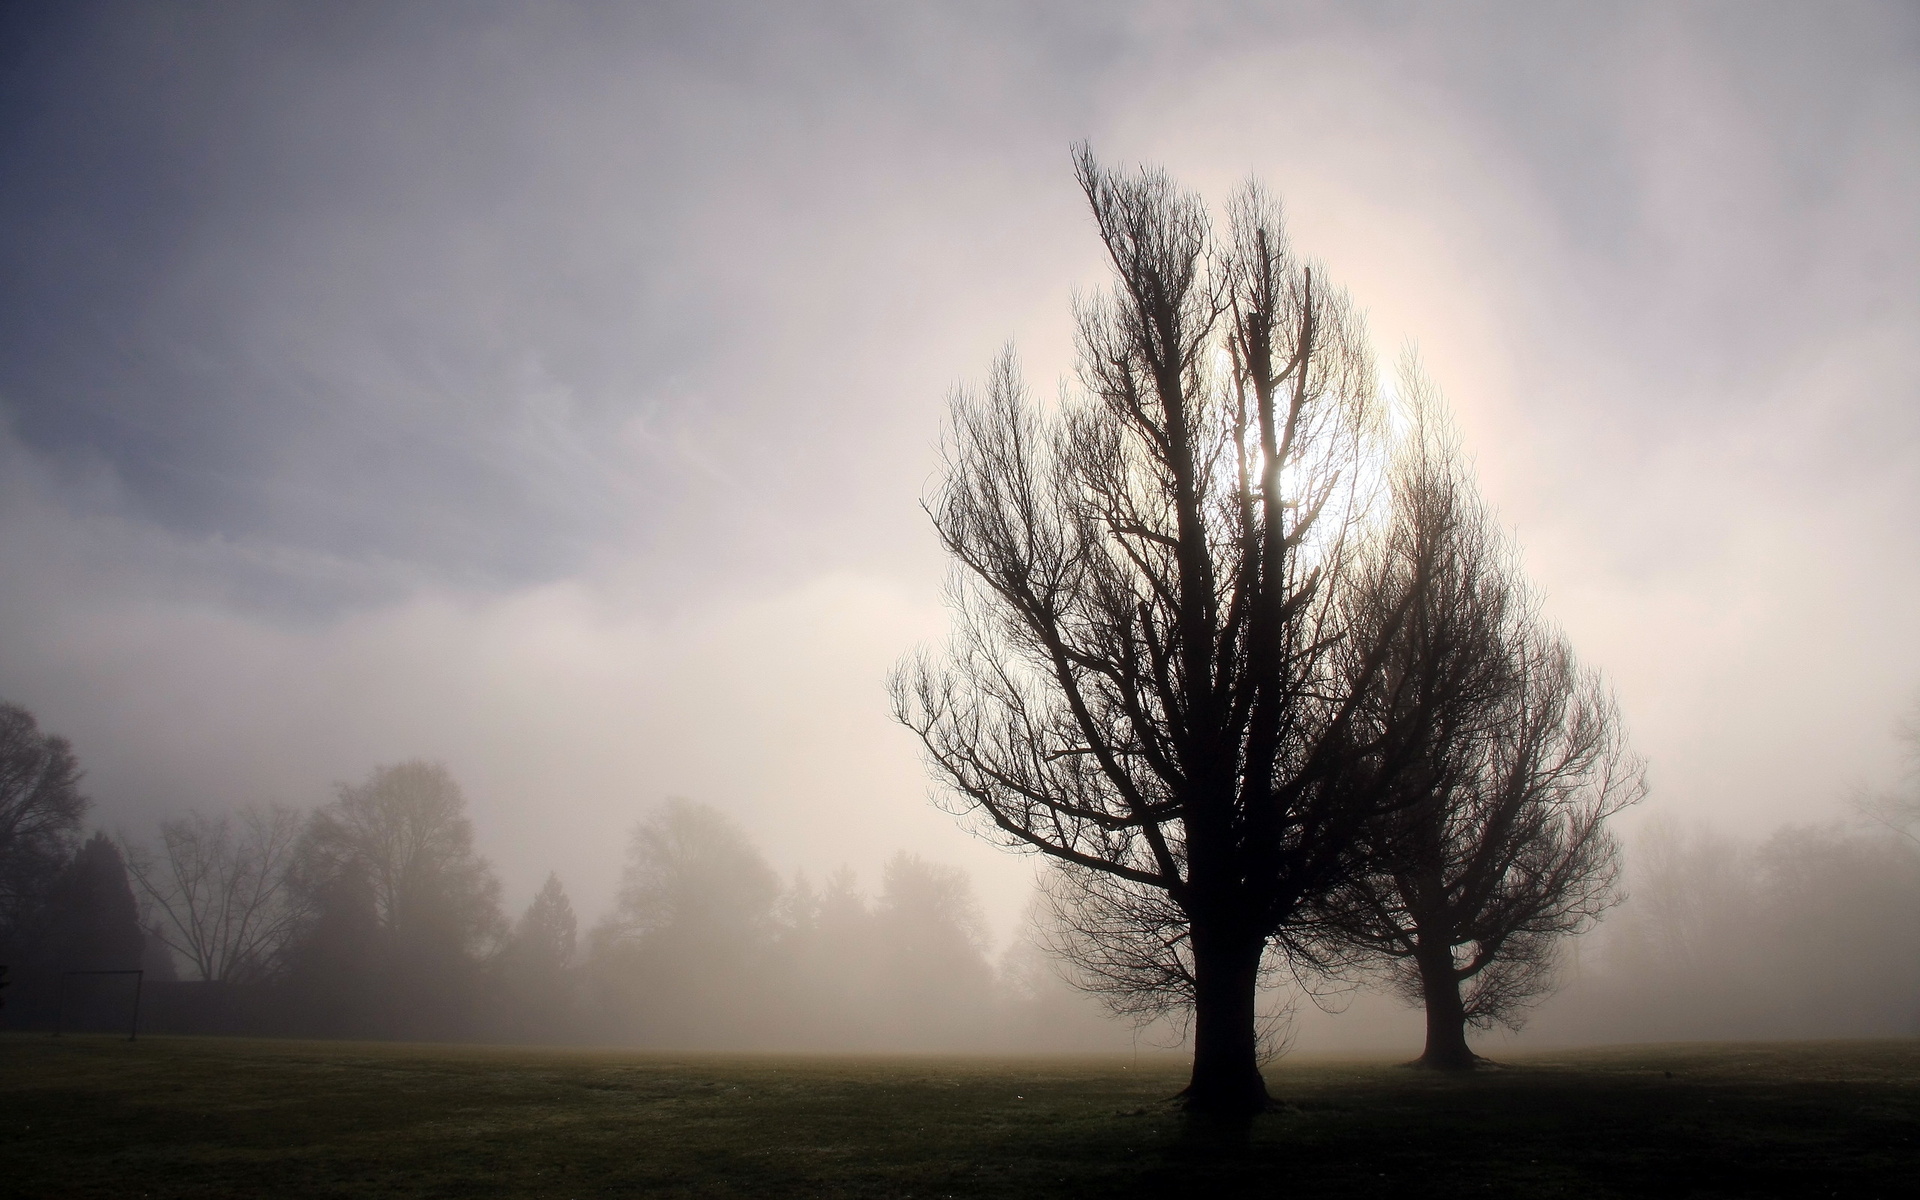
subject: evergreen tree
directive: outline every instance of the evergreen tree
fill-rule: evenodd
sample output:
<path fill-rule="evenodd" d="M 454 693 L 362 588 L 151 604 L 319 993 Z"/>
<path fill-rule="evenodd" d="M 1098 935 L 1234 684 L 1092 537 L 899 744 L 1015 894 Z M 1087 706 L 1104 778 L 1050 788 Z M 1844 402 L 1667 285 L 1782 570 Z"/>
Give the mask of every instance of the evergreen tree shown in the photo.
<path fill-rule="evenodd" d="M 106 834 L 96 832 L 80 849 L 53 888 L 49 901 L 43 944 L 44 961 L 59 971 L 141 969 L 147 937 L 141 926 L 125 864 L 118 847 Z"/>
<path fill-rule="evenodd" d="M 570 1036 L 576 989 L 572 968 L 577 942 L 577 918 L 557 874 L 552 872 L 516 924 L 506 946 L 495 965 L 494 1024 L 498 1034 L 517 1040 L 557 1040 Z"/>

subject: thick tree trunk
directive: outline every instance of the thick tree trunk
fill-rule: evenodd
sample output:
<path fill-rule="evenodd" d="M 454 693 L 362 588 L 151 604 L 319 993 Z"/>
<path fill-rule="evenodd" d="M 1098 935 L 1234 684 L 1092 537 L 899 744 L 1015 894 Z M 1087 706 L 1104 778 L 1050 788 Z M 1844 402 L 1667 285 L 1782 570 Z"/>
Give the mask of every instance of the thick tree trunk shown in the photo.
<path fill-rule="evenodd" d="M 1478 1060 L 1467 1045 L 1465 1034 L 1465 1016 L 1458 977 L 1450 948 L 1442 946 L 1432 950 L 1423 947 L 1415 956 L 1420 971 L 1426 1018 L 1426 1039 L 1424 1051 L 1415 1065 L 1442 1070 L 1472 1070 Z"/>
<path fill-rule="evenodd" d="M 1195 975 L 1194 1051 L 1192 1080 L 1183 1095 L 1190 1110 L 1211 1116 L 1231 1118 L 1248 1117 L 1265 1109 L 1270 1102 L 1258 1065 L 1256 1017 L 1256 989 L 1264 939 L 1229 939 L 1206 935 L 1197 926 L 1193 931 Z"/>

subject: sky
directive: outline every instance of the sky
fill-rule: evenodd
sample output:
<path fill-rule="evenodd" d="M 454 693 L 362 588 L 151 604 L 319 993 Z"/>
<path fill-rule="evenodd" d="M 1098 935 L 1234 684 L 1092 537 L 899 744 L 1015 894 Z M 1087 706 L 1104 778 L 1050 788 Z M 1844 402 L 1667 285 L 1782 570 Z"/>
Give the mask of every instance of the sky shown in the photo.
<path fill-rule="evenodd" d="M 1294 244 L 1354 294 L 1385 364 L 1412 345 L 1452 403 L 1487 496 L 1518 541 L 1550 615 L 1614 687 L 1654 791 L 1638 813 L 1747 833 L 1840 815 L 1849 792 L 1895 775 L 1894 725 L 1920 689 L 1920 10 L 1903 3 L 1414 4 L 274 4 L 12 3 L 0 17 L 0 693 L 76 743 L 99 824 L 141 837 L 162 816 L 264 801 L 313 806 L 378 764 L 425 756 L 453 770 L 515 908 L 556 868 L 589 919 L 611 903 L 628 829 L 668 795 L 704 800 L 736 816 L 783 871 L 853 865 L 870 887 L 897 848 L 971 870 L 1003 935 L 1016 926 L 1034 864 L 977 842 L 935 804 L 912 737 L 889 720 L 884 678 L 903 654 L 944 637 L 943 563 L 924 514 L 947 397 L 1011 342 L 1043 395 L 1070 372 L 1072 297 L 1103 284 L 1101 253 L 1069 170 L 1075 140 L 1115 163 L 1155 163 L 1217 201 L 1251 175 L 1283 197 Z"/>

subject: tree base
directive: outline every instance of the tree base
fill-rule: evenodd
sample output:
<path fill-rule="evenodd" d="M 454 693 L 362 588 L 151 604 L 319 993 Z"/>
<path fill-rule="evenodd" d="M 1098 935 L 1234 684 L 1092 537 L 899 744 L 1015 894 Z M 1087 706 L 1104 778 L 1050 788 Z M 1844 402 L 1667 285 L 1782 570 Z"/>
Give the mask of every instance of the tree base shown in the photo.
<path fill-rule="evenodd" d="M 1495 1067 L 1497 1063 L 1468 1051 L 1463 1055 L 1455 1053 L 1441 1054 L 1427 1053 L 1403 1065 L 1409 1068 L 1447 1072 L 1468 1072 Z"/>
<path fill-rule="evenodd" d="M 1256 1080 L 1252 1085 L 1238 1088 L 1197 1090 L 1191 1085 L 1172 1098 L 1188 1115 L 1217 1121 L 1234 1121 L 1251 1120 L 1254 1116 L 1283 1108 L 1284 1104 L 1268 1095 L 1263 1082 Z"/>
<path fill-rule="evenodd" d="M 1256 1102 L 1244 1100 L 1237 1105 L 1199 1102 L 1188 1090 L 1173 1097 L 1170 1102 L 1184 1112 L 1178 1141 L 1184 1154 L 1203 1156 L 1208 1161 L 1239 1158 L 1247 1153 L 1251 1144 L 1251 1135 L 1256 1119 L 1263 1115 L 1287 1111 L 1290 1106 L 1263 1093 Z"/>

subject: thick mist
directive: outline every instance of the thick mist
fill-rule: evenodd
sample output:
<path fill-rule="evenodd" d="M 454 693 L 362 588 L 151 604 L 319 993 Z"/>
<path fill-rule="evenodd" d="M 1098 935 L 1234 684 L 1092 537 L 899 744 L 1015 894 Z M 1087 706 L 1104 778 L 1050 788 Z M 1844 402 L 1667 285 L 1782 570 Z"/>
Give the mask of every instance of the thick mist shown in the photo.
<path fill-rule="evenodd" d="M 846 866 L 781 875 L 751 831 L 712 806 L 680 798 L 653 807 L 618 847 L 619 891 L 607 911 L 577 910 L 558 871 L 523 909 L 503 908 L 492 865 L 479 855 L 459 784 L 441 765 L 417 761 L 380 767 L 312 811 L 266 807 L 172 819 L 149 838 L 96 836 L 81 847 L 53 893 L 37 944 L 3 932 L 13 968 L 5 1027 L 114 1028 L 127 1019 L 127 979 L 57 979 L 61 970 L 146 969 L 142 1024 L 150 1032 L 471 1040 L 680 1049 L 890 1052 L 1156 1052 L 1181 1048 L 1188 1032 L 1182 1020 L 1113 1017 L 1047 954 L 1049 909 L 1033 902 L 1013 939 L 994 939 L 966 870 L 899 851 L 866 880 Z M 1758 840 L 1658 820 L 1626 845 L 1626 897 L 1594 932 L 1561 944 L 1554 991 L 1473 1038 L 1478 1051 L 1620 1042 L 1908 1036 L 1920 1031 L 1920 938 L 1910 918 L 1920 900 L 1915 778 L 1861 797 L 1852 821 L 1781 828 Z M 1421 1016 L 1378 970 L 1317 974 L 1275 955 L 1263 1002 L 1268 1052 L 1406 1054 L 1419 1045 Z"/>

